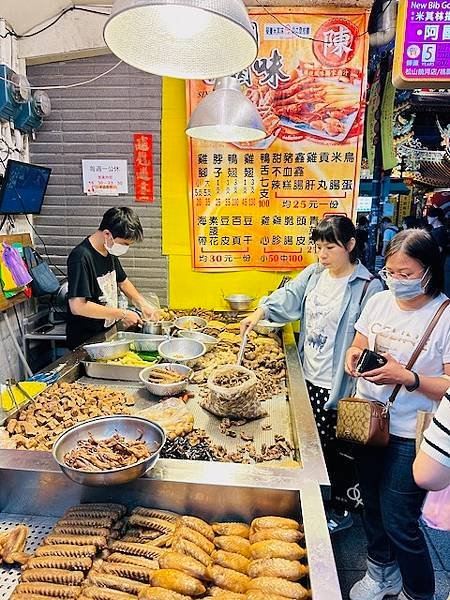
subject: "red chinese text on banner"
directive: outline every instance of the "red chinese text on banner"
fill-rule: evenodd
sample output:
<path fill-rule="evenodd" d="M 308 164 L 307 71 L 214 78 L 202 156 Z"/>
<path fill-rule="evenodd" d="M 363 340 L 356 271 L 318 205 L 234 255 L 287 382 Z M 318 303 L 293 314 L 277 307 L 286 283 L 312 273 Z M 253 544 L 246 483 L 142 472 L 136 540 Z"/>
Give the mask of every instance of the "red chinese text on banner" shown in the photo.
<path fill-rule="evenodd" d="M 134 134 L 134 162 L 135 184 L 135 197 L 137 202 L 150 203 L 154 202 L 153 183 L 153 167 L 152 144 L 152 134 L 139 132 Z"/>

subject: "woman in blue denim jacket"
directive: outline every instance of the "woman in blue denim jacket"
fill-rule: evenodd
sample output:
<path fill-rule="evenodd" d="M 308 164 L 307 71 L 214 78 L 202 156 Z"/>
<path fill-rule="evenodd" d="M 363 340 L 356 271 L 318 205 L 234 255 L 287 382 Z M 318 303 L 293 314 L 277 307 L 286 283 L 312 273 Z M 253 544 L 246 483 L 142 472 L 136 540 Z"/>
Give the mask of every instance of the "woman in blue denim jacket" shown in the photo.
<path fill-rule="evenodd" d="M 336 411 L 338 400 L 351 394 L 355 387 L 353 379 L 344 372 L 345 355 L 353 340 L 355 323 L 368 299 L 384 288 L 378 279 L 373 279 L 370 273 L 356 258 L 355 227 L 349 218 L 342 216 L 331 216 L 322 220 L 312 234 L 319 262 L 310 266 L 283 287 L 262 300 L 254 313 L 242 321 L 241 331 L 250 330 L 263 318 L 276 322 L 292 322 L 300 320 L 299 350 L 305 374 L 306 381 L 330 476 L 333 485 L 333 460 L 336 452 L 335 443 Z M 351 514 L 335 510 L 329 520 L 330 531 L 341 530 L 352 525 Z"/>

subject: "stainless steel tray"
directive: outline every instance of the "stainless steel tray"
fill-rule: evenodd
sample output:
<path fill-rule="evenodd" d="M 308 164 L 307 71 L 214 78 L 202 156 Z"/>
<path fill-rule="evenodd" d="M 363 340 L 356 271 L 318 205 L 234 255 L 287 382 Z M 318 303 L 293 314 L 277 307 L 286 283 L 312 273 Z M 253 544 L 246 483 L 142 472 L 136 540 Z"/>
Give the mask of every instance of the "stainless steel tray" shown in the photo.
<path fill-rule="evenodd" d="M 259 464 L 215 463 L 201 463 L 201 461 L 179 460 L 165 460 L 159 462 L 164 465 L 163 473 L 180 482 L 191 482 L 214 483 L 235 481 L 240 485 L 245 485 L 256 488 L 270 481 L 272 485 L 278 485 L 283 489 L 297 490 L 310 480 L 318 482 L 325 497 L 329 497 L 329 480 L 317 430 L 292 329 L 286 325 L 283 336 L 287 370 L 288 401 L 284 400 L 283 405 L 288 408 L 290 424 L 286 421 L 279 421 L 288 425 L 296 450 L 296 454 L 301 462 L 301 468 L 287 465 L 282 469 L 271 464 L 260 466 Z M 136 382 L 125 382 L 97 379 L 85 377 L 81 361 L 86 357 L 80 352 L 75 352 L 68 358 L 62 358 L 60 362 L 69 361 L 71 368 L 65 372 L 62 380 L 68 382 L 90 383 L 129 390 L 139 402 L 136 407 L 145 408 L 158 400 L 148 394 L 144 388 Z M 33 451 L 0 449 L 0 463 L 9 466 L 14 465 L 17 460 L 25 460 L 32 470 L 37 469 L 41 453 Z M 231 438 L 226 438 L 228 442 L 237 442 Z M 255 426 L 248 423 L 245 428 Z M 56 367 L 59 363 L 53 363 L 52 368 Z M 205 423 L 205 427 L 209 428 L 209 424 Z M 267 440 L 261 437 L 261 442 Z M 16 413 L 12 412 L 9 417 Z"/>
<path fill-rule="evenodd" d="M 27 553 L 33 553 L 41 543 L 44 537 L 48 535 L 56 522 L 56 517 L 46 517 L 31 515 L 23 515 L 3 513 L 0 512 L 0 533 L 5 532 L 20 524 L 27 525 L 29 529 L 29 535 L 27 539 L 26 550 Z M 21 572 L 20 568 L 16 566 L 4 566 L 0 568 L 0 598 L 5 600 L 9 599 L 13 591 L 19 580 Z"/>
<path fill-rule="evenodd" d="M 108 341 L 117 341 L 126 340 L 132 341 L 138 339 L 142 339 L 160 337 L 165 339 L 169 336 L 162 336 L 154 334 L 148 334 L 132 332 L 125 331 L 121 331 L 114 333 L 109 337 L 108 336 Z"/>
<path fill-rule="evenodd" d="M 255 482 L 257 488 L 238 483 L 235 465 L 225 479 L 218 473 L 211 473 L 211 466 L 204 463 L 195 465 L 191 476 L 197 482 L 203 480 L 205 469 L 209 469 L 212 482 L 187 484 L 171 477 L 174 473 L 163 465 L 168 461 L 159 461 L 151 475 L 136 480 L 126 485 L 107 488 L 91 488 L 78 485 L 70 481 L 60 472 L 50 456 L 45 453 L 35 453 L 41 456 L 30 470 L 29 453 L 21 452 L 14 465 L 5 469 L 0 457 L 0 510 L 0 520 L 9 528 L 20 522 L 31 525 L 30 549 L 34 549 L 53 524 L 55 518 L 61 516 L 69 506 L 83 502 L 109 501 L 126 503 L 130 509 L 137 505 L 168 509 L 184 514 L 192 514 L 210 521 L 249 521 L 260 515 L 276 515 L 292 517 L 303 522 L 307 549 L 313 600 L 342 600 L 336 569 L 319 486 L 314 481 L 306 481 L 300 491 L 280 489 L 282 476 L 279 471 L 275 476 L 266 472 L 265 482 Z M 18 570 L 0 568 L 0 598 L 8 598 L 17 580 Z M 261 468 L 260 473 L 264 477 L 265 470 Z M 9 515 L 13 511 L 20 514 Z"/>
<path fill-rule="evenodd" d="M 81 363 L 87 376 L 91 378 L 116 381 L 133 382 L 140 382 L 139 373 L 146 367 L 137 367 L 122 365 L 111 364 L 96 362 L 82 361 Z"/>
<path fill-rule="evenodd" d="M 264 445 L 268 447 L 276 443 L 276 436 L 283 436 L 294 448 L 294 442 L 288 401 L 286 395 L 286 390 L 274 396 L 262 404 L 269 415 L 257 420 L 250 421 L 244 425 L 232 429 L 237 433 L 235 438 L 226 435 L 220 431 L 221 419 L 211 414 L 202 408 L 199 403 L 199 386 L 190 384 L 189 391 L 195 395 L 187 401 L 186 406 L 194 416 L 195 428 L 205 430 L 212 442 L 216 445 L 225 447 L 228 453 L 234 453 L 239 451 L 239 447 L 244 444 L 241 434 L 248 437 L 253 437 L 253 443 L 257 452 L 261 452 Z M 144 409 L 157 404 L 163 399 L 149 393 L 142 384 L 138 385 L 131 381 L 127 382 L 117 381 L 107 383 L 108 387 L 113 387 L 129 394 L 135 399 L 135 405 L 130 409 L 133 415 Z M 78 378 L 77 383 L 84 385 L 104 385 L 103 380 L 95 378 L 91 376 Z M 290 460 L 296 458 L 300 463 L 300 457 L 293 451 L 291 456 L 287 456 L 284 460 Z M 273 466 L 283 466 L 283 460 L 269 463 Z M 270 425 L 270 429 L 265 428 Z"/>

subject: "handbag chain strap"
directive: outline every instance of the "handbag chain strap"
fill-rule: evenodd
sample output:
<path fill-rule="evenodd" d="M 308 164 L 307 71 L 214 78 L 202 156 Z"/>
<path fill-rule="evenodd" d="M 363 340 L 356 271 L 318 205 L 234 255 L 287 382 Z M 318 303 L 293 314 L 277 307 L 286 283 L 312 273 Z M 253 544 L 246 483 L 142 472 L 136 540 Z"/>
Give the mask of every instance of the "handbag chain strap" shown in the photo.
<path fill-rule="evenodd" d="M 419 342 L 406 366 L 407 371 L 411 369 L 415 363 L 436 326 L 440 318 L 446 309 L 450 304 L 450 299 L 445 300 L 437 310 Z M 403 384 L 397 384 L 394 388 L 390 396 L 386 406 L 386 411 L 387 413 L 395 400 Z"/>

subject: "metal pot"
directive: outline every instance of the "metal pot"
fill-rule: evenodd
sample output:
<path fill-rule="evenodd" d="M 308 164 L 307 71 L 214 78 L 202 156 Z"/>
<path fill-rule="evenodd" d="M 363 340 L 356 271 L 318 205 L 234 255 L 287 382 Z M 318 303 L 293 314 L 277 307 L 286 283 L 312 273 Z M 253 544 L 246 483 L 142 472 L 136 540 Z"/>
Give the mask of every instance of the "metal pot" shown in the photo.
<path fill-rule="evenodd" d="M 145 321 L 142 327 L 142 332 L 145 334 L 156 335 L 160 335 L 163 333 L 162 330 L 162 326 L 161 322 L 159 322 Z"/>
<path fill-rule="evenodd" d="M 234 294 L 228 296 L 224 298 L 228 303 L 231 309 L 237 311 L 244 311 L 249 309 L 251 305 L 255 298 L 244 294 Z"/>
<path fill-rule="evenodd" d="M 173 326 L 173 321 L 159 321 L 155 322 L 151 321 L 145 321 L 143 325 L 143 329 L 142 333 L 148 335 L 146 334 L 153 335 L 163 335 L 168 336 Z"/>

